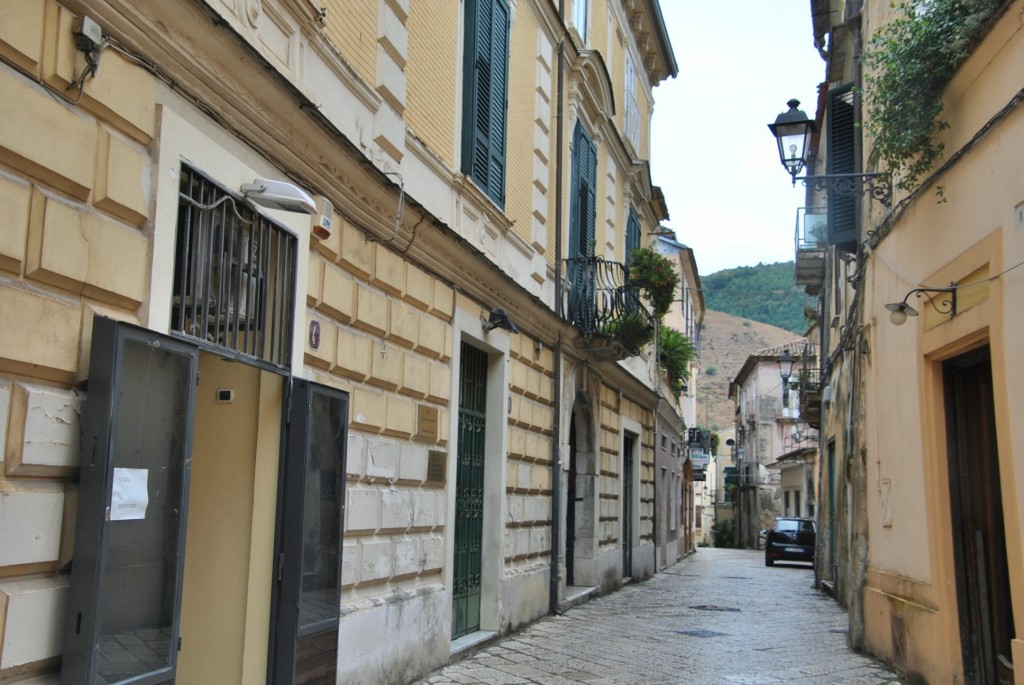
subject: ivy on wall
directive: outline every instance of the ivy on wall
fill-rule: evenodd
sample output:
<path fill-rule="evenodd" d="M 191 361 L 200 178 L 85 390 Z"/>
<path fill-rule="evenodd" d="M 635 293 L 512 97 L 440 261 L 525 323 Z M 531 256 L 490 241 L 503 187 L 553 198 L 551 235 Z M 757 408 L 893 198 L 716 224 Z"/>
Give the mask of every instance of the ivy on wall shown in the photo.
<path fill-rule="evenodd" d="M 956 72 L 984 36 L 1001 10 L 1010 5 L 1010 0 L 908 0 L 892 5 L 897 17 L 872 36 L 862 60 L 867 68 L 864 83 L 864 100 L 867 111 L 866 127 L 875 142 L 870 156 L 873 166 L 882 160 L 897 179 L 897 187 L 911 191 L 923 175 L 935 165 L 945 148 L 936 135 L 949 126 L 941 118 L 943 92 Z"/>

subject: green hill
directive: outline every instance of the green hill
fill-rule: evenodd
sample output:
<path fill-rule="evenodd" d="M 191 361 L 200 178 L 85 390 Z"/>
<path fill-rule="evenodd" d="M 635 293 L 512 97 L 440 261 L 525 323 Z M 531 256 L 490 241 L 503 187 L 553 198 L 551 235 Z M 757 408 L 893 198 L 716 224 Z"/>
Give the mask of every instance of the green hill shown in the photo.
<path fill-rule="evenodd" d="M 723 270 L 706 276 L 701 276 L 706 308 L 765 323 L 799 334 L 804 333 L 807 326 L 804 315 L 804 307 L 814 307 L 814 299 L 806 295 L 803 288 L 794 284 L 794 261 Z"/>

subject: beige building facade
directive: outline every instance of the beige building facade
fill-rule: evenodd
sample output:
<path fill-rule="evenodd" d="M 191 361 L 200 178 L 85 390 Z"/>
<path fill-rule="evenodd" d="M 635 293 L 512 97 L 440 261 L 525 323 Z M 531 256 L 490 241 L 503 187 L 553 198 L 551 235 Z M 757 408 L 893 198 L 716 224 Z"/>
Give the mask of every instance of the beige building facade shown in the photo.
<path fill-rule="evenodd" d="M 459 651 L 515 629 L 563 605 L 571 585 L 607 592 L 654 572 L 656 369 L 651 350 L 630 348 L 595 304 L 605 292 L 587 270 L 599 262 L 625 273 L 627 224 L 648 235 L 665 215 L 646 166 L 654 87 L 678 71 L 656 1 L 578 0 L 564 9 L 531 0 L 305 2 L 301 0 L 177 2 L 0 2 L 0 312 L 0 679 L 17 682 L 120 682 L 148 674 L 156 683 L 406 682 L 446 663 Z M 649 311 L 634 297 L 630 314 Z"/>
<path fill-rule="evenodd" d="M 846 219 L 835 211 L 840 195 L 834 186 L 808 190 L 808 207 L 834 206 L 827 216 L 829 235 L 817 273 L 804 272 L 808 289 L 820 290 L 821 377 L 810 385 L 808 398 L 821 409 L 818 578 L 850 611 L 850 641 L 894 666 L 914 683 L 1024 684 L 1024 511 L 1024 455 L 1021 451 L 1024 370 L 1018 353 L 1022 322 L 1014 303 L 1024 292 L 1020 266 L 1024 261 L 1024 185 L 1018 153 L 1024 145 L 1021 69 L 1024 41 L 1022 2 L 991 3 L 977 41 L 942 91 L 941 120 L 949 124 L 934 135 L 943 148 L 938 160 L 909 188 L 894 187 L 891 201 L 864 192 L 851 200 L 855 212 Z M 856 93 L 866 82 L 853 54 L 901 15 L 887 2 L 821 2 L 814 2 L 815 37 L 828 66 L 815 116 L 820 132 L 813 142 L 817 157 L 806 173 L 822 175 L 898 172 L 871 164 L 870 111 Z M 847 168 L 839 168 L 845 142 L 852 142 Z M 852 234 L 838 235 L 847 222 Z M 863 100 L 873 97 L 869 81 Z"/>

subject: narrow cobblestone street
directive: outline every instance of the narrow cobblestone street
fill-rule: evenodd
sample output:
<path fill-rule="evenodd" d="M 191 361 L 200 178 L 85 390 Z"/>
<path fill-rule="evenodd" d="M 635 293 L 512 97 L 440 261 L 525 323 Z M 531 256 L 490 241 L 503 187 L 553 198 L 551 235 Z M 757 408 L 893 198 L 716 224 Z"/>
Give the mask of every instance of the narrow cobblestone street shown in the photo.
<path fill-rule="evenodd" d="M 796 685 L 895 685 L 902 682 L 884 665 L 846 647 L 847 616 L 830 598 L 813 589 L 813 571 L 808 564 L 780 564 L 766 569 L 762 553 L 746 550 L 704 548 L 650 579 L 572 609 L 562 616 L 550 616 L 418 682 L 433 685 L 458 683 L 570 685 L 577 682 L 592 685 L 773 685 L 781 683 Z"/>

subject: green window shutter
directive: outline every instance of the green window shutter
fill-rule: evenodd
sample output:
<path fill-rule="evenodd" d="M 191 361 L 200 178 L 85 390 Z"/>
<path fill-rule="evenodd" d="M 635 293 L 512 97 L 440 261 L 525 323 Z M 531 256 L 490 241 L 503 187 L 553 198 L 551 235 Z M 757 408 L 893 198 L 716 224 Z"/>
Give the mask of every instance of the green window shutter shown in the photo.
<path fill-rule="evenodd" d="M 828 153 L 826 171 L 828 175 L 857 173 L 855 144 L 856 134 L 852 85 L 829 91 L 827 98 L 827 131 Z M 828 244 L 847 250 L 855 250 L 858 240 L 857 213 L 857 197 L 853 195 L 839 196 L 830 192 L 828 198 Z"/>
<path fill-rule="evenodd" d="M 503 207 L 505 199 L 505 167 L 509 10 L 506 0 L 466 0 L 466 39 L 463 84 L 464 95 L 463 110 L 462 171 L 475 180 L 496 203 Z"/>
<path fill-rule="evenodd" d="M 570 234 L 569 257 L 589 257 L 594 255 L 593 247 L 595 238 L 596 210 L 596 176 L 597 158 L 596 147 L 590 139 L 582 125 L 578 122 L 574 131 L 571 182 Z"/>
<path fill-rule="evenodd" d="M 640 247 L 640 223 L 635 213 L 631 209 L 627 222 L 625 241 L 625 262 L 627 266 L 629 265 L 632 251 Z"/>
<path fill-rule="evenodd" d="M 597 167 L 597 154 L 596 147 L 587 135 L 585 139 L 585 162 L 583 178 L 580 191 L 586 199 L 586 210 L 580 214 L 586 228 L 587 252 L 588 256 L 593 256 L 594 252 L 596 217 L 596 189 Z"/>

